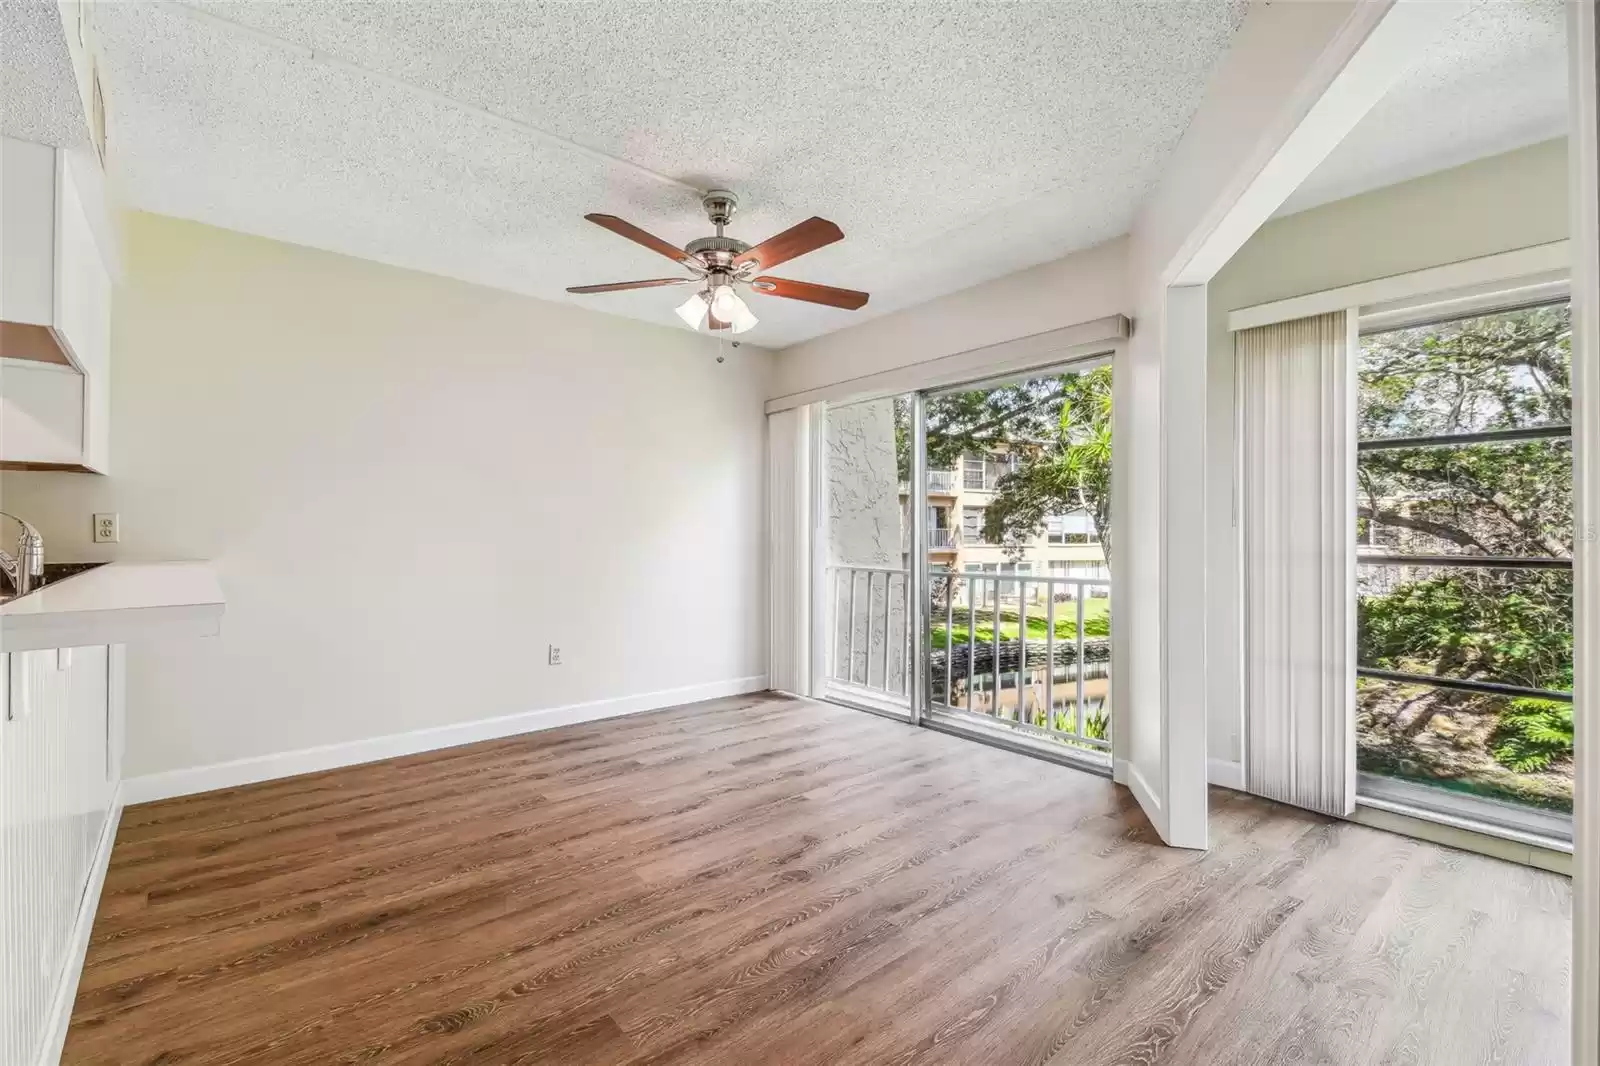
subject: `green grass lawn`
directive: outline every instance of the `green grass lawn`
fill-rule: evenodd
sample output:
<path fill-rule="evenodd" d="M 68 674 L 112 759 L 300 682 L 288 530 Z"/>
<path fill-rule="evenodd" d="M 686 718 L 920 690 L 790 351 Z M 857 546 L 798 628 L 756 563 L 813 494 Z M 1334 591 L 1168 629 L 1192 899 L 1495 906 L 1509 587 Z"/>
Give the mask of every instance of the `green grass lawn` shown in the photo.
<path fill-rule="evenodd" d="M 1084 600 L 1085 637 L 1108 637 L 1110 630 L 1109 614 L 1110 601 L 1104 598 Z M 1076 635 L 1076 604 L 1071 602 L 1057 602 L 1055 614 L 1055 634 L 1057 639 L 1074 640 Z M 1030 604 L 1027 611 L 1027 637 L 1031 640 L 1045 640 L 1047 636 L 1046 605 Z M 1019 618 L 1017 608 L 1002 606 L 1000 614 L 1000 636 L 1002 640 L 1015 639 L 1019 632 Z M 965 607 L 955 609 L 950 637 L 954 644 L 965 644 L 969 641 L 968 612 Z M 994 640 L 993 611 L 979 609 L 976 614 L 976 635 L 978 643 Z M 942 617 L 934 621 L 929 646 L 942 648 L 946 643 L 946 632 Z"/>

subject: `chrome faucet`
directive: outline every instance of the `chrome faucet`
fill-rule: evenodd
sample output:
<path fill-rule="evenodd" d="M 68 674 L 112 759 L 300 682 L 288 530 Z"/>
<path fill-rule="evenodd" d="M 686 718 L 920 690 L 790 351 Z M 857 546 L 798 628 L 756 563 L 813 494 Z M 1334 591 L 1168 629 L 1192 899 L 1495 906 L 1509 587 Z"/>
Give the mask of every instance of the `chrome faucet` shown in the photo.
<path fill-rule="evenodd" d="M 18 516 L 0 511 L 0 517 L 9 517 L 22 528 L 15 557 L 0 549 L 0 569 L 10 580 L 17 596 L 25 595 L 33 590 L 36 581 L 44 575 L 44 540 L 35 527 Z"/>

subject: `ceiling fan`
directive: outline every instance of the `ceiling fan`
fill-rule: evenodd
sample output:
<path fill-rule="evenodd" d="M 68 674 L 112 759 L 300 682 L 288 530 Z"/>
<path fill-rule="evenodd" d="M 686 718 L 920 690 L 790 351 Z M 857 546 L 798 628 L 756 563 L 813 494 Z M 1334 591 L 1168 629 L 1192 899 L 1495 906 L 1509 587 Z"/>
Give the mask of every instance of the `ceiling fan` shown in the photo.
<path fill-rule="evenodd" d="M 835 223 L 814 216 L 754 246 L 722 234 L 737 208 L 737 196 L 727 190 L 711 190 L 701 199 L 708 218 L 716 229 L 716 236 L 695 239 L 682 250 L 616 216 L 591 212 L 584 218 L 679 263 L 691 272 L 691 276 L 569 287 L 568 293 L 588 294 L 686 284 L 704 285 L 675 311 L 691 329 L 726 330 L 735 334 L 744 332 L 758 323 L 737 290 L 740 285 L 758 293 L 854 310 L 867 304 L 869 293 L 791 280 L 757 273 L 843 239 L 843 233 Z"/>

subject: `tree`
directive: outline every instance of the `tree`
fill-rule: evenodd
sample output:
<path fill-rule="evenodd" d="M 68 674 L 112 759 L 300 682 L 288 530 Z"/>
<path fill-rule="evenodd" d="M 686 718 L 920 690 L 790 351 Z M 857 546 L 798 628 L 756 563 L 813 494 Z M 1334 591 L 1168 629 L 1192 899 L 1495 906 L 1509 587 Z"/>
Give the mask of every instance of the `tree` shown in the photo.
<path fill-rule="evenodd" d="M 1570 420 L 1570 310 L 1562 304 L 1466 319 L 1428 327 L 1394 330 L 1365 337 L 1360 364 L 1360 434 L 1364 439 L 1440 435 L 1563 424 Z M 1570 442 L 1554 439 L 1448 447 L 1363 452 L 1358 469 L 1361 519 L 1444 542 L 1445 549 L 1484 554 L 1570 556 L 1572 543 L 1572 491 Z"/>
<path fill-rule="evenodd" d="M 927 410 L 927 449 L 930 469 L 959 469 L 963 456 L 1002 453 L 1015 457 L 1015 468 L 1001 478 L 985 515 L 985 537 L 1017 557 L 1042 530 L 1047 517 L 1081 509 L 1087 511 L 1095 525 L 1108 566 L 1112 556 L 1110 513 L 1112 446 L 1111 435 L 1112 367 L 1104 366 L 1084 372 L 1047 376 L 997 388 L 969 390 L 929 399 Z M 909 443 L 902 428 L 896 430 L 902 477 L 909 477 Z M 909 426 L 909 419 L 896 418 L 897 427 Z"/>
<path fill-rule="evenodd" d="M 1570 309 L 1556 304 L 1364 337 L 1360 363 L 1360 435 L 1365 439 L 1445 435 L 1564 424 L 1570 419 Z M 1380 543 L 1402 553 L 1552 557 L 1570 559 L 1573 545 L 1572 457 L 1570 440 L 1558 438 L 1363 451 L 1358 462 L 1358 521 L 1364 543 Z M 1364 665 L 1564 691 L 1572 688 L 1572 578 L 1567 570 L 1423 569 L 1420 576 L 1360 599 L 1358 656 Z M 1571 706 L 1553 701 L 1440 693 L 1410 719 L 1406 730 L 1414 736 L 1440 711 L 1488 713 L 1498 717 L 1488 743 L 1494 760 L 1520 774 L 1544 769 L 1571 754 Z"/>

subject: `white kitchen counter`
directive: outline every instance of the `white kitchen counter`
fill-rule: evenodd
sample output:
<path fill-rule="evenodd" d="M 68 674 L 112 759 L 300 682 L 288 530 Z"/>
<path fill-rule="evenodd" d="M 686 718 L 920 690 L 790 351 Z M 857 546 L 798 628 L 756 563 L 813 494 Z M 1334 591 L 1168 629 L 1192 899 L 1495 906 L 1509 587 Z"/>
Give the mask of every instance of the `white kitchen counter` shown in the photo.
<path fill-rule="evenodd" d="M 113 562 L 60 581 L 0 605 L 0 652 L 139 642 L 146 639 L 207 636 L 219 633 L 225 600 L 211 564 L 203 562 L 135 563 Z"/>

